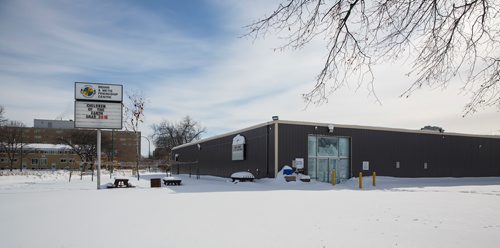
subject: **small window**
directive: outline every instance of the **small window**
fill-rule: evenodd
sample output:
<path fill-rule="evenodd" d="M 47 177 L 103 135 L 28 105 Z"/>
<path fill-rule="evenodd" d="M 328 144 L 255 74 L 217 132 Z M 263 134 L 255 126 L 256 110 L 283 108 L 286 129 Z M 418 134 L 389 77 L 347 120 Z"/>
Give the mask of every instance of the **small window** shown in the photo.
<path fill-rule="evenodd" d="M 60 161 L 62 163 L 66 163 L 67 162 L 66 158 L 61 158 Z"/>
<path fill-rule="evenodd" d="M 46 158 L 41 158 L 39 162 L 40 164 L 40 165 L 44 166 L 48 165 L 48 159 Z"/>
<path fill-rule="evenodd" d="M 424 164 L 424 169 L 428 169 L 428 165 L 426 161 Z"/>
<path fill-rule="evenodd" d="M 34 165 L 38 165 L 38 159 L 36 158 L 34 158 L 31 160 L 31 164 Z"/>
<path fill-rule="evenodd" d="M 399 169 L 400 167 L 400 163 L 398 160 L 396 163 L 396 168 Z"/>

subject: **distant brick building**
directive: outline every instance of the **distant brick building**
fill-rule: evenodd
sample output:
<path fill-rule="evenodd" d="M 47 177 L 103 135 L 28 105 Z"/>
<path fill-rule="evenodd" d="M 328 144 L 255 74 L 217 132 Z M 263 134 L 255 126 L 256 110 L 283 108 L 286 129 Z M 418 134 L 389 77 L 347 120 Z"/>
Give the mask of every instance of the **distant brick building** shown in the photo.
<path fill-rule="evenodd" d="M 18 127 L 22 130 L 23 142 L 27 145 L 23 152 L 18 152 L 13 167 L 19 169 L 22 163 L 25 168 L 44 169 L 53 168 L 57 169 L 64 168 L 74 161 L 80 164 L 80 158 L 68 147 L 59 145 L 63 144 L 62 139 L 69 136 L 74 132 L 80 132 L 85 129 L 80 129 L 70 128 L 68 123 L 72 123 L 72 121 L 58 121 L 50 123 L 45 120 L 39 120 L 37 127 Z M 102 130 L 102 141 L 103 159 L 111 160 L 115 160 L 119 162 L 132 162 L 136 161 L 137 148 L 138 144 L 140 149 L 140 142 L 137 142 L 137 137 L 140 137 L 140 132 L 138 136 L 134 132 L 126 131 L 118 131 Z M 0 169 L 4 169 L 9 168 L 10 162 L 4 151 L 0 151 Z M 43 128 L 39 128 L 40 125 L 47 125 Z M 50 146 L 51 144 L 60 146 Z M 94 129 L 89 131 L 96 132 Z"/>

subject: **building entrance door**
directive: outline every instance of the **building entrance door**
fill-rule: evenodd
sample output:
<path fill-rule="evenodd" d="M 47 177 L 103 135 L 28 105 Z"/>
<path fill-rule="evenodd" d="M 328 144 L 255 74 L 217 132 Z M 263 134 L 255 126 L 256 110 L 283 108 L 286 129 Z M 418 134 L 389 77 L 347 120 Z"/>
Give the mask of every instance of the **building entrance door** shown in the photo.
<path fill-rule="evenodd" d="M 332 174 L 333 170 L 335 170 L 337 175 L 336 179 L 336 183 L 340 183 L 338 163 L 339 165 L 339 159 L 334 157 L 330 157 L 332 158 L 318 158 L 317 176 L 317 180 L 319 181 L 331 183 L 332 181 Z"/>
<path fill-rule="evenodd" d="M 328 178 L 329 166 L 329 159 L 327 158 L 318 158 L 317 175 L 317 179 L 318 181 L 327 182 Z"/>
<path fill-rule="evenodd" d="M 343 182 L 349 178 L 349 164 L 350 156 L 349 152 L 350 148 L 350 139 L 346 137 L 310 135 L 308 137 L 308 174 L 312 179 L 316 179 L 318 181 L 331 183 L 332 177 L 332 171 L 336 170 L 336 183 Z"/>

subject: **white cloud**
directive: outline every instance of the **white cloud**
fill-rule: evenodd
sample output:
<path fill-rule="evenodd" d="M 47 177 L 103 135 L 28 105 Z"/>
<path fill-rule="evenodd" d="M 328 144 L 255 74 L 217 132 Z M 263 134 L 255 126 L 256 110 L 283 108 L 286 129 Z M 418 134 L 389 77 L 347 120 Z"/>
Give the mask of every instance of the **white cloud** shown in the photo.
<path fill-rule="evenodd" d="M 269 1 L 214 1 L 214 5 L 220 12 L 226 38 L 214 42 L 201 39 L 169 24 L 154 14 L 115 1 L 111 7 L 108 3 L 93 2 L 91 7 L 85 3 L 64 2 L 60 8 L 43 2 L 15 2 L 3 11 L 10 13 L 0 18 L 0 44 L 0 80 L 2 88 L 9 89 L 0 91 L 0 103 L 7 107 L 7 117 L 31 124 L 33 118 L 54 118 L 61 115 L 71 116 L 73 81 L 124 83 L 126 89 L 142 90 L 150 98 L 150 105 L 146 107 L 146 122 L 142 128 L 144 135 L 151 134 L 150 125 L 163 119 L 178 120 L 188 114 L 207 127 L 209 136 L 270 120 L 272 115 L 279 115 L 281 119 L 409 128 L 416 129 L 428 124 L 442 126 L 448 131 L 492 134 L 497 128 L 500 118 L 495 109 L 488 109 L 473 116 L 461 118 L 462 108 L 469 99 L 460 93 L 458 83 L 454 83 L 445 91 L 422 89 L 406 100 L 398 97 L 412 81 L 404 75 L 409 69 L 409 65 L 393 64 L 381 65 L 376 68 L 376 91 L 383 103 L 379 106 L 364 87 L 355 92 L 354 87 L 342 89 L 331 96 L 327 105 L 311 106 L 305 110 L 301 95 L 311 89 L 325 55 L 325 47 L 320 40 L 299 51 L 272 52 L 279 45 L 281 41 L 271 36 L 254 41 L 247 38 L 238 38 L 244 31 L 241 27 L 271 11 L 277 5 Z M 133 26 L 124 26 L 119 23 L 132 20 Z M 147 144 L 143 142 L 143 153 L 146 153 Z M 72 4 L 82 5 L 76 8 Z"/>

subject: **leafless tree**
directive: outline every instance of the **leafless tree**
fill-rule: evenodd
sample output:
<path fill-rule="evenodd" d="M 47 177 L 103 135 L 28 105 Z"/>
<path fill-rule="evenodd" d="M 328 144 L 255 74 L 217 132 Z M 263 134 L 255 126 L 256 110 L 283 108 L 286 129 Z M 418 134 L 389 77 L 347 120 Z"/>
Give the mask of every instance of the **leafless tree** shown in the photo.
<path fill-rule="evenodd" d="M 5 110 L 5 108 L 4 107 L 0 105 L 0 126 L 4 124 L 7 120 L 4 116 Z"/>
<path fill-rule="evenodd" d="M 129 101 L 125 108 L 125 113 L 124 122 L 126 130 L 133 131 L 136 135 L 137 142 L 136 161 L 137 179 L 139 180 L 140 177 L 139 172 L 140 146 L 140 142 L 141 138 L 140 137 L 139 124 L 144 122 L 144 110 L 147 99 L 143 93 L 133 92 L 129 92 L 127 95 Z"/>
<path fill-rule="evenodd" d="M 25 140 L 23 135 L 23 131 L 25 126 L 22 122 L 18 121 L 5 121 L 4 124 L 0 126 L 0 151 L 6 154 L 8 159 L 10 163 L 10 171 L 14 170 L 13 169 L 13 164 L 15 160 L 18 153 L 22 151 L 23 147 L 26 145 Z M 21 162 L 21 171 L 22 169 L 22 160 Z"/>
<path fill-rule="evenodd" d="M 299 49 L 318 37 L 323 37 L 327 46 L 326 58 L 312 90 L 302 95 L 307 103 L 324 103 L 330 94 L 340 88 L 354 82 L 359 87 L 366 84 L 377 100 L 375 92 L 373 66 L 381 62 L 394 61 L 404 56 L 413 61 L 411 70 L 408 75 L 414 77 L 413 82 L 401 96 L 408 97 L 416 90 L 424 86 L 435 88 L 446 88 L 452 79 L 463 79 L 462 91 L 471 94 L 471 100 L 464 108 L 464 116 L 488 106 L 500 106 L 500 2 L 495 0 L 462 0 L 416 1 L 408 0 L 392 1 L 388 0 L 376 1 L 352 0 L 289 0 L 280 4 L 271 14 L 248 25 L 246 35 L 256 38 L 264 36 L 269 33 L 276 33 L 286 41 L 280 49 L 290 48 Z"/>
<path fill-rule="evenodd" d="M 186 116 L 179 122 L 170 122 L 165 120 L 158 124 L 155 124 L 152 126 L 153 130 L 153 139 L 157 150 L 155 155 L 160 155 L 170 158 L 171 151 L 173 147 L 194 141 L 200 139 L 202 134 L 206 131 L 206 128 L 201 126 L 197 121 L 194 121 L 190 116 Z"/>
<path fill-rule="evenodd" d="M 97 130 L 92 130 L 76 129 L 69 132 L 65 132 L 64 136 L 58 137 L 59 143 L 69 146 L 73 152 L 79 156 L 82 162 L 86 164 L 90 164 L 91 170 L 94 171 L 94 164 L 97 157 Z M 103 151 L 109 149 L 110 144 L 109 140 L 103 137 L 101 141 L 101 146 L 103 147 Z M 85 171 L 85 167 L 81 169 Z"/>

